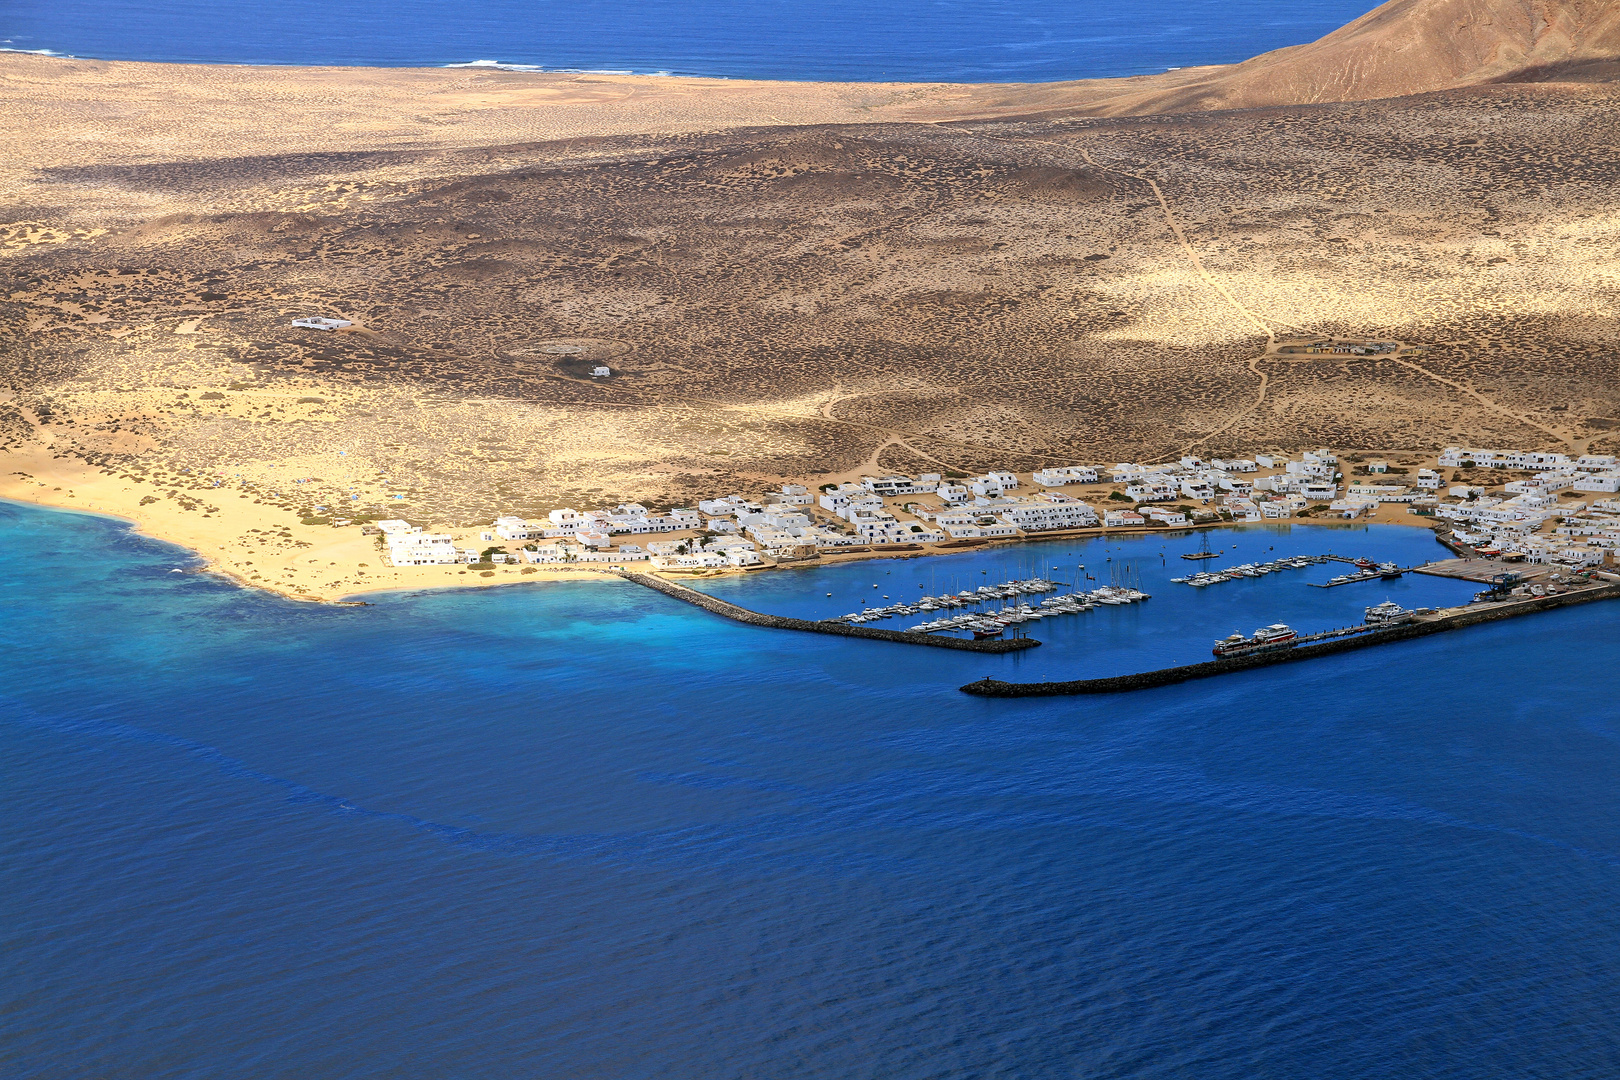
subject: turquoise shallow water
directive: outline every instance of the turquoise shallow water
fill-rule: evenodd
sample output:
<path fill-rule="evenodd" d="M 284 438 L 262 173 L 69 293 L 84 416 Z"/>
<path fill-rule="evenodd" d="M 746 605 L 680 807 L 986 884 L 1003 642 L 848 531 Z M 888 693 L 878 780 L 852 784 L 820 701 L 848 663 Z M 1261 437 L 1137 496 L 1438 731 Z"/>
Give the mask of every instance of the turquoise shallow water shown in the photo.
<path fill-rule="evenodd" d="M 1203 590 L 1155 586 L 1152 602 L 1074 627 L 1025 658 L 990 658 L 741 627 L 627 584 L 551 585 L 384 597 L 367 609 L 293 605 L 186 573 L 187 556 L 101 519 L 0 505 L 1 946 L 0 1075 L 23 1078 L 408 1077 L 1606 1077 L 1620 1068 L 1612 1000 L 1620 985 L 1620 845 L 1613 610 L 1593 605 L 1303 664 L 1114 698 L 992 701 L 954 691 L 971 677 L 1122 670 L 1130 640 L 1164 660 L 1297 602 L 1361 605 L 1384 598 L 1382 585 L 1315 591 L 1290 574 Z M 1044 556 L 1032 546 L 986 555 L 775 574 L 723 585 L 769 609 L 791 610 L 912 573 L 1014 572 Z M 1322 531 L 1236 533 L 1235 544 L 1364 550 L 1417 562 L 1440 553 L 1421 530 Z M 1159 537 L 1101 554 L 1155 566 Z"/>

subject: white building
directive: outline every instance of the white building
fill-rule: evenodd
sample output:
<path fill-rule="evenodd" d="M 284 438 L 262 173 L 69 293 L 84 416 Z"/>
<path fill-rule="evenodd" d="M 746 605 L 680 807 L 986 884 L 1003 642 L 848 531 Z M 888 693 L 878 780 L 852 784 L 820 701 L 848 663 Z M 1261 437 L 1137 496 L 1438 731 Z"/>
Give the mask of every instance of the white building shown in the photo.
<path fill-rule="evenodd" d="M 924 474 L 916 478 L 900 474 L 879 477 L 863 476 L 860 484 L 868 491 L 881 496 L 894 496 L 929 493 L 935 491 L 941 480 L 940 474 Z"/>
<path fill-rule="evenodd" d="M 513 541 L 525 541 L 542 535 L 543 527 L 532 527 L 524 518 L 512 516 L 504 516 L 496 519 L 493 525 L 494 534 L 504 540 Z"/>
<path fill-rule="evenodd" d="M 1181 495 L 1202 501 L 1206 501 L 1214 498 L 1214 492 L 1207 477 L 1197 476 L 1182 478 L 1180 482 Z"/>
<path fill-rule="evenodd" d="M 970 481 L 967 485 L 974 495 L 982 497 L 997 497 L 1020 486 L 1015 474 L 1003 471 L 991 471 Z"/>
<path fill-rule="evenodd" d="M 854 499 L 871 497 L 869 493 L 861 486 L 853 483 L 842 483 L 831 489 L 822 492 L 817 503 L 824 509 L 841 516 Z"/>
<path fill-rule="evenodd" d="M 1033 498 L 1002 510 L 999 517 L 1002 522 L 1028 532 L 1073 528 L 1092 527 L 1099 523 L 1095 510 L 1084 502 L 1053 493 L 1043 493 Z"/>
<path fill-rule="evenodd" d="M 1001 522 L 984 525 L 971 524 L 967 525 L 954 525 L 946 527 L 945 532 L 954 539 L 1004 537 L 1017 535 L 1018 531 L 1015 526 Z"/>
<path fill-rule="evenodd" d="M 563 508 L 550 511 L 547 518 L 551 526 L 544 530 L 544 535 L 551 538 L 562 536 L 572 535 L 586 520 L 583 514 L 571 508 Z"/>
<path fill-rule="evenodd" d="M 1137 481 L 1127 485 L 1125 494 L 1135 502 L 1168 501 L 1177 497 L 1179 486 L 1169 478 L 1159 474 L 1140 476 Z"/>
<path fill-rule="evenodd" d="M 1147 518 L 1158 521 L 1170 526 L 1179 527 L 1187 525 L 1188 519 L 1184 513 L 1163 508 L 1149 508 L 1143 512 Z"/>
<path fill-rule="evenodd" d="M 533 545 L 524 548 L 521 553 L 523 558 L 530 563 L 544 564 L 570 562 L 578 559 L 582 551 L 578 545 L 566 540 L 559 540 L 549 543 Z"/>
<path fill-rule="evenodd" d="M 1577 491 L 1593 493 L 1613 493 L 1620 492 L 1620 471 L 1613 471 L 1588 475 L 1574 482 L 1573 487 Z"/>
<path fill-rule="evenodd" d="M 415 530 L 411 531 L 395 531 L 386 535 L 391 564 L 397 567 L 410 566 L 455 564 L 462 561 L 449 534 L 427 534 Z"/>
<path fill-rule="evenodd" d="M 1048 487 L 1061 486 L 1075 483 L 1092 484 L 1098 482 L 1098 473 L 1095 468 L 1078 466 L 1044 468 L 1035 472 L 1032 477 L 1034 483 Z"/>

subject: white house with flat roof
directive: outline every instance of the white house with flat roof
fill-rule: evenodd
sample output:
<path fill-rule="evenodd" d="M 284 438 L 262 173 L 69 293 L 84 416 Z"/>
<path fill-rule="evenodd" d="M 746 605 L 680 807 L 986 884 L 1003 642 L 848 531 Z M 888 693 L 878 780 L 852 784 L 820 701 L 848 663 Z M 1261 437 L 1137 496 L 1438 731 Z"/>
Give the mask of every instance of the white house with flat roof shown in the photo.
<path fill-rule="evenodd" d="M 390 561 L 395 567 L 454 564 L 462 561 L 449 534 L 428 534 L 417 531 L 397 531 L 387 535 L 387 539 Z"/>
<path fill-rule="evenodd" d="M 1060 486 L 1077 483 L 1092 484 L 1098 482 L 1098 473 L 1095 467 L 1069 466 L 1065 467 L 1049 467 L 1036 471 L 1031 477 L 1036 484 L 1049 487 Z"/>
<path fill-rule="evenodd" d="M 1032 499 L 1002 510 L 999 516 L 1000 520 L 1021 530 L 1030 532 L 1072 528 L 1092 527 L 1098 525 L 1098 517 L 1094 509 L 1084 502 L 1063 496 L 1044 493 Z"/>

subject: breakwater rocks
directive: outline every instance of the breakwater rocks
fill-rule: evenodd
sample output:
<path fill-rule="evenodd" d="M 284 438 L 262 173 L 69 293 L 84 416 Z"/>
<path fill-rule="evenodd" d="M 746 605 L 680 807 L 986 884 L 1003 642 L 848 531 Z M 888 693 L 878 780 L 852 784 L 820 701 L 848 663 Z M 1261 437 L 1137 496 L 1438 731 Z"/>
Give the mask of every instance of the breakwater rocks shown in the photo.
<path fill-rule="evenodd" d="M 1434 616 L 1362 635 L 1242 657 L 1221 659 L 1128 675 L 1056 682 L 1010 683 L 988 678 L 959 687 L 962 692 L 979 696 L 1000 697 L 1054 696 L 1117 693 L 1169 685 L 1186 681 L 1314 658 L 1459 629 L 1481 623 L 1520 616 L 1564 606 L 1620 597 L 1620 585 L 1588 587 L 1553 596 L 1511 602 L 1486 604 L 1445 615 Z"/>
<path fill-rule="evenodd" d="M 848 625 L 843 623 L 814 621 L 770 615 L 752 611 L 656 576 L 625 571 L 616 571 L 617 576 L 702 608 L 715 614 L 749 625 L 926 646 L 984 653 L 1007 653 L 1038 646 L 1041 642 L 1027 638 L 972 640 Z"/>

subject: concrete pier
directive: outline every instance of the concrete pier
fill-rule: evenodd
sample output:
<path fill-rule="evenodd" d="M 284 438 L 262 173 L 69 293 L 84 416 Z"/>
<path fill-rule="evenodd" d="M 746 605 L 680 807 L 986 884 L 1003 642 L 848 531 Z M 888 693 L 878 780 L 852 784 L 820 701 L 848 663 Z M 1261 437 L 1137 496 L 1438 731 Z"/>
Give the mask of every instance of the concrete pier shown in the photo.
<path fill-rule="evenodd" d="M 1413 569 L 1417 573 L 1469 581 L 1488 585 L 1496 575 L 1507 573 L 1517 574 L 1521 583 L 1528 584 L 1545 581 L 1553 572 L 1568 573 L 1567 569 L 1556 565 L 1540 564 L 1531 564 L 1521 561 L 1508 561 L 1480 556 L 1471 558 L 1459 558 L 1437 561 Z"/>
<path fill-rule="evenodd" d="M 1043 683 L 1010 683 L 988 678 L 960 687 L 960 691 L 980 696 L 1003 697 L 1051 696 L 1116 693 L 1149 688 L 1360 649 L 1580 603 L 1620 598 L 1620 585 L 1589 585 L 1557 595 L 1518 601 L 1479 603 L 1420 617 L 1411 622 L 1357 636 L 1240 657 L 1221 659 L 1128 675 Z"/>
<path fill-rule="evenodd" d="M 849 625 L 841 622 L 815 621 L 769 615 L 752 611 L 656 576 L 626 571 L 614 571 L 616 575 L 729 619 L 749 625 L 800 631 L 993 654 L 1013 652 L 1038 646 L 1041 642 L 1028 638 L 972 640 Z"/>

